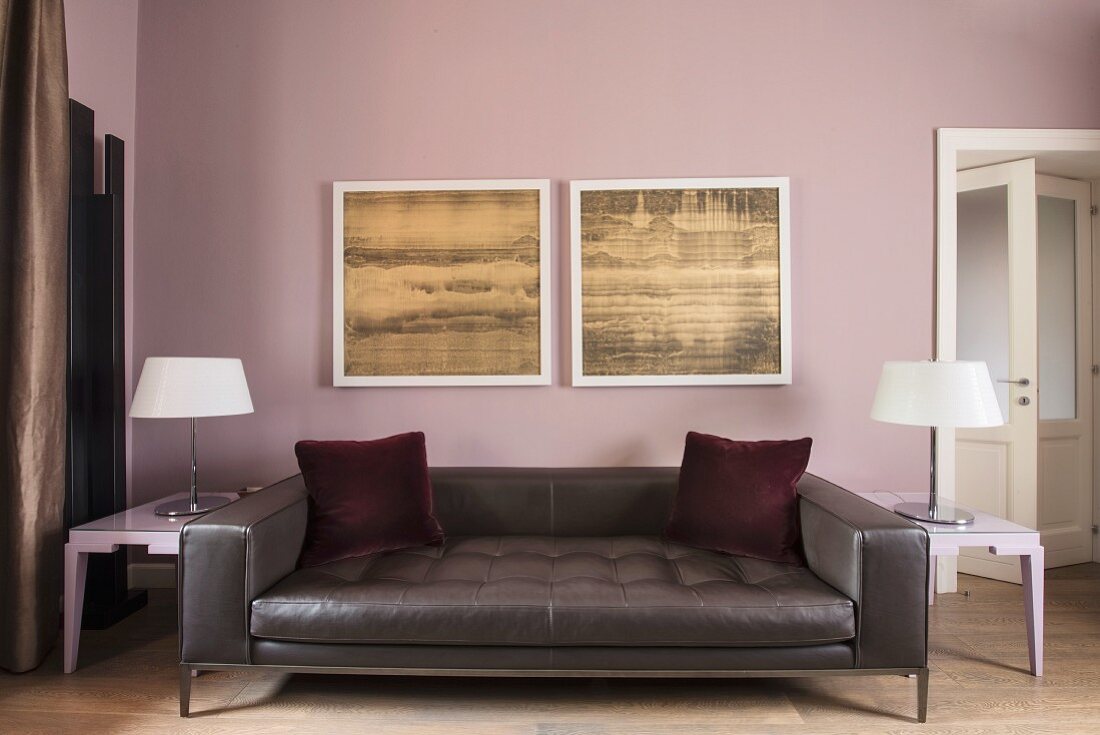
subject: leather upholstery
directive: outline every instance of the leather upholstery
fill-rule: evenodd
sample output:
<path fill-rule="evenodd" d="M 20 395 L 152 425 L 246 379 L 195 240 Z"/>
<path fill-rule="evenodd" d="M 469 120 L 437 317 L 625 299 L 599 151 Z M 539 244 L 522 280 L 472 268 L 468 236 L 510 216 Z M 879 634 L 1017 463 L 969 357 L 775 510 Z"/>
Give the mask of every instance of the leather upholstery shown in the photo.
<path fill-rule="evenodd" d="M 307 514 L 307 494 L 300 474 L 207 514 L 187 524 L 181 532 L 178 576 L 181 660 L 226 663 L 249 663 L 249 606 L 253 599 L 276 582 L 293 572 L 304 539 Z"/>
<path fill-rule="evenodd" d="M 571 555 L 590 569 L 564 586 L 584 586 L 577 606 L 563 619 L 557 610 L 551 638 L 548 612 L 541 644 L 503 647 L 476 645 L 301 643 L 257 638 L 251 631 L 270 633 L 276 618 L 252 620 L 254 601 L 284 594 L 315 595 L 323 582 L 334 592 L 348 593 L 371 575 L 366 561 L 344 560 L 349 569 L 326 569 L 311 581 L 293 568 L 304 537 L 307 510 L 304 484 L 299 475 L 190 522 L 182 531 L 179 573 L 181 660 L 186 663 L 384 666 L 460 667 L 513 668 L 649 668 L 658 669 L 919 667 L 925 664 L 927 537 L 922 528 L 808 474 L 799 483 L 801 528 L 808 567 L 782 581 L 743 559 L 730 559 L 726 566 L 691 553 L 678 559 L 671 550 L 633 559 L 610 539 L 598 539 L 605 546 L 556 557 L 554 545 L 537 554 L 513 559 L 542 569 L 522 586 L 532 597 L 564 595 L 554 577 L 568 578 L 559 561 Z M 508 533 L 557 537 L 558 551 L 592 536 L 656 536 L 663 526 L 676 488 L 677 468 L 531 469 L 464 468 L 432 470 L 437 515 L 449 535 L 500 536 Z M 751 601 L 765 594 L 779 594 L 786 603 L 769 609 L 794 626 L 792 612 L 814 595 L 830 596 L 828 606 L 836 611 L 837 593 L 855 603 L 854 637 L 850 642 L 815 645 L 740 647 L 752 637 L 763 642 L 777 629 L 776 622 L 723 603 Z M 431 551 L 439 557 L 403 553 L 400 561 L 456 577 L 449 585 L 416 586 L 454 599 L 456 621 L 479 613 L 471 604 L 471 584 L 480 588 L 488 576 L 502 574 L 494 551 L 446 557 L 463 539 Z M 703 589 L 716 604 L 630 609 L 628 592 L 649 603 L 686 596 Z M 641 646 L 635 642 L 658 629 L 650 614 L 679 640 L 694 638 L 693 645 Z M 525 622 L 494 633 L 511 640 L 540 640 L 535 625 Z M 628 622 L 612 625 L 590 605 L 607 597 L 610 614 Z M 417 626 L 403 615 L 388 618 L 378 613 L 388 626 Z M 673 620 L 675 610 L 701 621 L 697 627 Z M 810 623 L 833 635 L 836 631 L 815 618 Z M 721 647 L 713 645 L 718 628 L 723 632 Z M 682 586 L 671 570 L 688 574 Z M 452 620 L 446 639 L 462 626 Z M 446 666 L 446 649 L 454 655 L 454 666 Z M 414 587 L 400 577 L 389 584 Z M 603 639 L 612 645 L 579 645 Z M 615 578 L 623 585 L 614 599 Z M 316 633 L 332 636 L 315 622 Z M 420 628 L 439 636 L 439 627 Z M 748 634 L 739 628 L 749 619 Z"/>
<path fill-rule="evenodd" d="M 852 601 L 802 567 L 725 555 L 666 542 L 653 537 L 579 537 L 499 536 L 450 539 L 441 547 L 428 546 L 340 561 L 296 571 L 252 603 L 252 636 L 299 641 L 453 645 L 602 646 L 711 646 L 724 647 L 812 645 L 850 640 L 856 631 Z"/>
<path fill-rule="evenodd" d="M 854 653 L 850 643 L 781 647 L 617 647 L 575 646 L 571 647 L 489 646 L 377 645 L 289 642 L 254 638 L 251 654 L 252 663 L 264 665 L 352 667 L 364 668 L 546 670 L 616 670 L 639 671 L 679 670 L 700 671 L 785 669 L 792 670 L 848 669 L 853 667 Z"/>
<path fill-rule="evenodd" d="M 552 486 L 551 470 L 501 468 L 430 468 L 430 474 L 433 491 L 433 511 L 447 536 L 469 536 L 514 534 L 537 535 L 553 535 L 551 490 Z"/>
<path fill-rule="evenodd" d="M 855 601 L 857 612 L 856 664 L 861 668 L 902 667 L 923 667 L 927 665 L 927 608 L 928 536 L 925 529 L 888 510 L 863 499 L 833 484 L 813 476 L 804 476 L 799 486 L 803 542 L 808 564 L 815 574 Z"/>
<path fill-rule="evenodd" d="M 552 476 L 553 536 L 626 536 L 637 535 L 660 536 L 668 519 L 671 505 L 677 489 L 679 468 L 579 468 L 555 469 Z"/>
<path fill-rule="evenodd" d="M 434 496 L 434 511 L 448 536 L 539 535 L 568 536 L 587 536 L 662 535 L 676 490 L 679 468 L 573 468 L 551 469 L 507 468 L 434 468 L 430 470 Z"/>

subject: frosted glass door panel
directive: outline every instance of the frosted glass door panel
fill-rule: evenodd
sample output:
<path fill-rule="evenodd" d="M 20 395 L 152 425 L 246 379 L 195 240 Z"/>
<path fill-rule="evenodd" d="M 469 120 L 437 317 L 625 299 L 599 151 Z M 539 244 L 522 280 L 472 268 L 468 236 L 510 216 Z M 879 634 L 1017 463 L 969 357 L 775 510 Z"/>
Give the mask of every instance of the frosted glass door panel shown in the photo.
<path fill-rule="evenodd" d="M 1038 404 L 1039 528 L 1047 568 L 1093 561 L 1093 538 L 1093 377 L 1091 373 L 1093 348 L 1091 206 L 1092 194 L 1089 182 L 1037 174 L 1037 242 Z"/>
<path fill-rule="evenodd" d="M 972 505 L 1026 526 L 1035 527 L 1037 515 L 1038 454 L 1037 450 L 1038 420 L 1036 387 L 1038 370 L 1036 287 L 1036 175 L 1034 158 L 957 171 L 957 336 L 956 357 L 987 361 L 993 379 L 1028 381 L 1024 384 L 997 382 L 996 392 L 1005 424 L 988 428 L 959 428 L 955 429 L 956 499 L 961 505 Z M 959 550 L 958 567 L 960 572 L 1020 583 L 1019 564 L 1015 558 L 993 556 L 982 550 Z"/>
<path fill-rule="evenodd" d="M 977 360 L 986 361 L 993 380 L 1009 378 L 1010 324 L 1009 320 L 1008 185 L 1003 185 L 958 192 L 957 198 L 957 281 L 958 285 L 957 322 L 957 358 L 961 360 Z M 1005 383 L 994 383 L 1002 416 L 1009 417 L 1009 386 Z"/>
<path fill-rule="evenodd" d="M 1039 195 L 1037 212 L 1038 234 L 1038 319 L 1040 393 L 1039 400 L 1039 420 L 1063 420 L 1077 418 L 1077 383 L 1076 264 L 1076 206 L 1075 200 Z"/>

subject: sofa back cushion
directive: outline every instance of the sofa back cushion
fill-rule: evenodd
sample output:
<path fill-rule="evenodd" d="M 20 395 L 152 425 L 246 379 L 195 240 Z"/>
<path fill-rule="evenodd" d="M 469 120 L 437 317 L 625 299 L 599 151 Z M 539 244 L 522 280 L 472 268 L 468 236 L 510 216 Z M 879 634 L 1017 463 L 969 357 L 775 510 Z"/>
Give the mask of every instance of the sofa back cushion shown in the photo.
<path fill-rule="evenodd" d="M 444 534 L 432 511 L 432 492 L 427 465 L 424 433 L 414 432 L 372 441 L 299 441 L 295 450 L 309 496 L 309 510 L 305 540 L 299 566 L 312 566 L 337 560 L 391 550 L 440 543 Z"/>
<path fill-rule="evenodd" d="M 690 546 L 776 562 L 801 564 L 798 515 L 797 484 L 808 464 L 812 440 L 741 442 L 689 431 L 687 436 L 678 490 L 665 534 L 668 539 Z"/>
<path fill-rule="evenodd" d="M 678 468 L 656 467 L 574 468 L 448 468 L 433 467 L 430 472 L 434 495 L 434 512 L 448 536 L 535 535 L 569 537 L 590 536 L 659 535 L 665 525 L 677 486 Z"/>
<path fill-rule="evenodd" d="M 680 467 L 549 468 L 460 467 L 431 467 L 430 478 L 434 499 L 432 512 L 448 536 L 522 535 L 584 536 L 660 535 L 667 524 L 678 485 Z"/>

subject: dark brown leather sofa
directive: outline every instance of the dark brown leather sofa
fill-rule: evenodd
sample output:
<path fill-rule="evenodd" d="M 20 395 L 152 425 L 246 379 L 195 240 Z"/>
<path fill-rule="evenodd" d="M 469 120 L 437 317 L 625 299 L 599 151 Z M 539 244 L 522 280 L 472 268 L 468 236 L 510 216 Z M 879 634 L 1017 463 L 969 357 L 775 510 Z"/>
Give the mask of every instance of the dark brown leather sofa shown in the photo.
<path fill-rule="evenodd" d="M 799 482 L 801 531 L 807 567 L 797 567 L 709 552 L 664 541 L 660 537 L 677 484 L 677 468 L 526 469 L 448 468 L 432 470 L 436 514 L 447 534 L 446 544 L 349 559 L 310 568 L 295 568 L 306 530 L 307 494 L 298 475 L 189 523 L 182 532 L 179 572 L 181 675 L 181 715 L 187 717 L 192 671 L 258 667 L 298 672 L 381 674 L 509 676 L 778 677 L 818 675 L 915 674 L 918 686 L 918 720 L 925 721 L 927 697 L 927 535 L 923 529 L 820 478 L 807 475 Z"/>

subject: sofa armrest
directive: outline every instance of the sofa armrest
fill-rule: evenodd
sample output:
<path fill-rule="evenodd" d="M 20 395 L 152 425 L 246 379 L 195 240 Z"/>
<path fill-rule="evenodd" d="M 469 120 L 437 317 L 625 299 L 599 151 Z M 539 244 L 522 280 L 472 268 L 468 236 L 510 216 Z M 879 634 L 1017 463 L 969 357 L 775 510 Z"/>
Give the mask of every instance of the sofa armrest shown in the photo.
<path fill-rule="evenodd" d="M 805 475 L 798 485 L 801 531 L 804 551 L 810 568 L 817 576 L 851 598 L 856 604 L 856 668 L 902 668 L 927 666 L 927 612 L 928 534 L 923 528 L 838 486 L 811 475 Z"/>
<path fill-rule="evenodd" d="M 181 534 L 178 574 L 178 595 L 181 663 L 250 664 L 249 628 L 252 599 L 295 570 L 304 539 L 307 517 L 307 495 L 302 477 L 298 475 L 227 505 L 187 524 Z"/>

